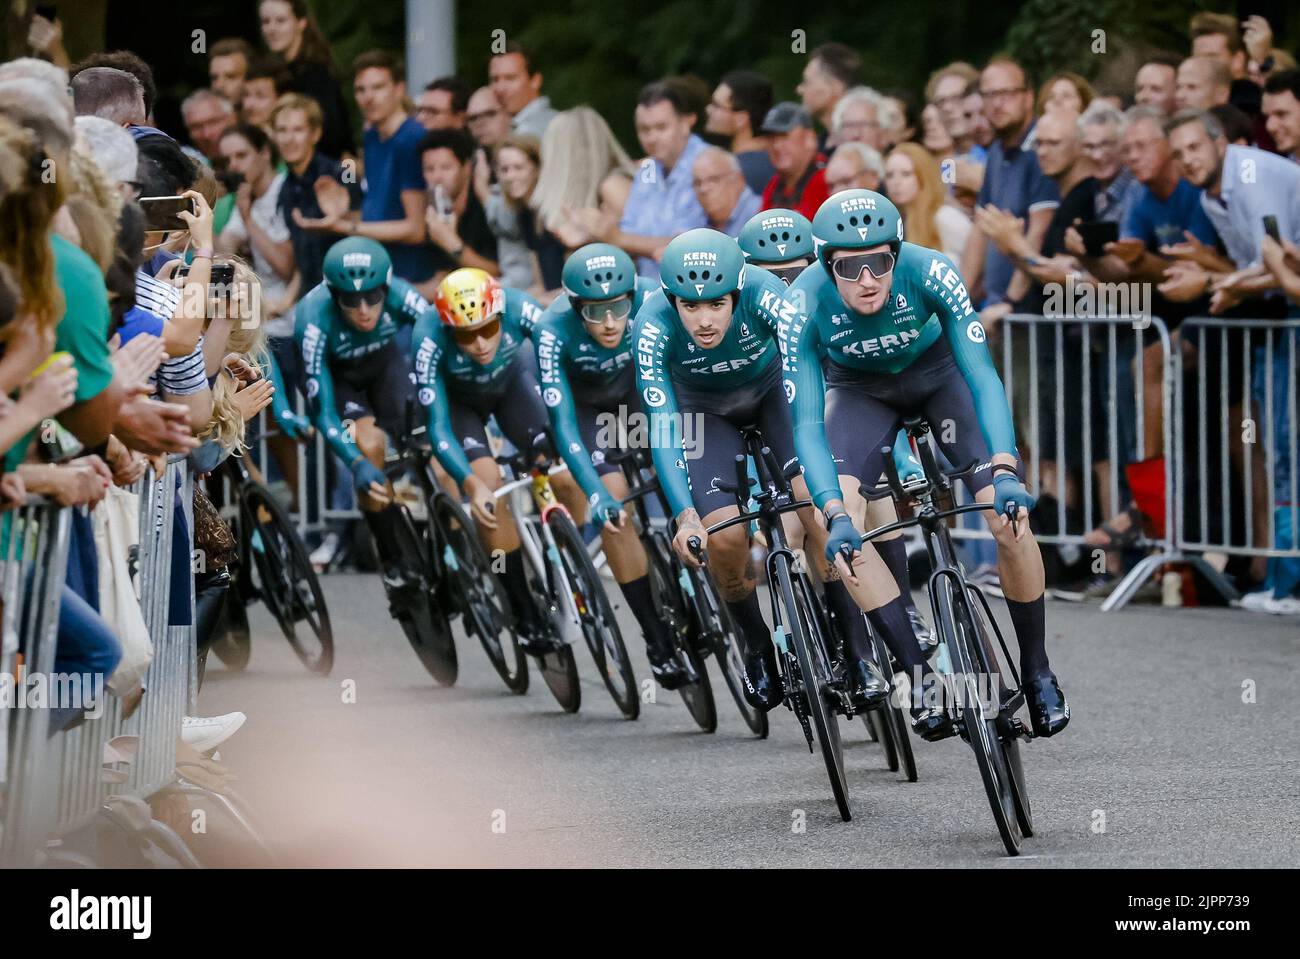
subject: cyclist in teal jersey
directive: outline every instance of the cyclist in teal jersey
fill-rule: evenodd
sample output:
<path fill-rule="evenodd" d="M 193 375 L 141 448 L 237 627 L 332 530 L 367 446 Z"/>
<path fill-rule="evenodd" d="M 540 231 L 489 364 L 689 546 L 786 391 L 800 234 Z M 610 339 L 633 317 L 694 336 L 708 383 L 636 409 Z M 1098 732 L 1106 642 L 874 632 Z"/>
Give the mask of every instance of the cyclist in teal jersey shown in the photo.
<path fill-rule="evenodd" d="M 828 554 L 848 578 L 856 599 L 872 621 L 894 625 L 883 637 L 909 674 L 930 682 L 930 668 L 909 633 L 901 631 L 906 617 L 898 592 L 875 549 L 862 549 L 860 528 L 866 512 L 860 486 L 877 484 L 883 469 L 882 445 L 892 440 L 904 415 L 923 414 L 932 425 L 952 421 L 953 429 L 936 429 L 933 435 L 948 461 L 958 467 L 978 464 L 966 482 L 976 499 L 993 507 L 984 514 L 997 543 L 1002 586 L 1020 647 L 1021 669 L 1035 734 L 1049 737 L 1067 725 L 1070 710 L 1045 653 L 1042 560 L 1026 517 L 1013 522 L 1005 514 L 1012 503 L 1025 515 L 1036 502 L 1020 480 L 1012 418 L 1006 396 L 985 344 L 985 333 L 956 267 L 943 254 L 903 241 L 902 221 L 892 201 L 870 190 L 850 190 L 829 198 L 812 222 L 822 269 L 805 271 L 790 290 L 792 298 L 801 293 L 807 311 L 783 330 L 787 394 L 793 407 L 795 441 L 814 500 L 829 520 Z M 941 710 L 913 705 L 913 726 L 928 739 L 953 733 Z M 839 551 L 843 546 L 853 555 L 852 571 Z"/>
<path fill-rule="evenodd" d="M 748 263 L 762 266 L 790 286 L 807 267 L 816 262 L 812 225 L 801 213 L 789 209 L 775 208 L 755 214 L 741 230 L 737 241 Z M 937 637 L 925 622 L 913 600 L 907 566 L 906 548 L 900 531 L 874 541 L 897 581 L 915 636 L 927 655 L 937 649 Z M 894 452 L 897 469 L 904 482 L 911 476 L 922 472 L 920 465 L 913 455 L 906 431 L 900 430 L 896 439 Z M 876 528 L 897 521 L 898 515 L 892 499 L 883 498 L 868 502 L 866 521 L 868 528 Z M 870 646 L 863 635 L 861 652 L 867 659 L 873 659 Z M 858 617 L 851 614 L 850 606 L 844 611 L 854 624 L 855 633 L 863 631 L 858 628 Z M 836 601 L 853 602 L 839 597 L 837 589 Z"/>
<path fill-rule="evenodd" d="M 337 242 L 327 252 L 323 266 L 324 279 L 301 300 L 296 308 L 295 337 L 302 354 L 309 416 L 330 447 L 350 468 L 360 507 L 378 547 L 390 598 L 400 595 L 415 579 L 413 571 L 399 569 L 391 560 L 402 554 L 397 540 L 400 518 L 383 467 L 388 434 L 402 431 L 407 403 L 412 394 L 410 362 L 396 341 L 400 327 L 411 325 L 427 311 L 429 305 L 409 283 L 393 276 L 389 255 L 378 242 L 354 236 Z"/>
<path fill-rule="evenodd" d="M 719 485 L 733 481 L 735 456 L 745 451 L 742 428 L 756 425 L 793 483 L 797 498 L 807 498 L 794 453 L 789 410 L 783 394 L 777 327 L 796 318 L 782 282 L 761 267 L 747 266 L 736 242 L 715 230 L 696 229 L 677 236 L 666 248 L 661 263 L 662 290 L 648 297 L 637 315 L 634 331 L 638 389 L 651 420 L 652 451 L 657 473 L 676 522 L 675 549 L 686 563 L 699 565 L 687 542 L 695 536 L 711 550 L 710 567 L 745 642 L 749 697 L 756 708 L 772 709 L 782 698 L 773 645 L 755 590 L 758 578 L 751 558 L 748 528 L 739 525 L 710 538 L 705 528 L 739 514 L 734 493 Z M 855 657 L 850 692 L 863 705 L 878 701 L 889 692 L 886 682 L 870 663 Z M 821 553 L 825 536 L 811 509 L 804 509 L 788 531 L 792 543 L 806 542 Z M 841 593 L 854 617 L 857 611 L 840 584 L 828 583 L 827 596 Z"/>
<path fill-rule="evenodd" d="M 434 456 L 467 497 L 482 543 L 490 555 L 504 555 L 502 580 L 515 611 L 521 646 L 529 653 L 544 653 L 551 648 L 543 630 L 538 630 L 517 529 L 505 500 L 498 505 L 494 493 L 504 484 L 486 433 L 487 419 L 493 418 L 504 435 L 521 452 L 538 461 L 548 458 L 547 415 L 540 395 L 531 336 L 542 311 L 536 301 L 520 290 L 502 287 L 491 275 L 477 268 L 463 268 L 449 273 L 438 286 L 434 309 L 427 311 L 414 328 L 411 345 L 418 401 L 425 411 Z M 559 473 L 551 479 L 556 494 L 579 524 L 584 522 L 586 507 L 580 488 L 569 473 Z"/>
<path fill-rule="evenodd" d="M 653 675 L 665 689 L 679 688 L 685 676 L 673 653 L 667 627 L 657 613 L 648 577 L 648 560 L 640 539 L 624 514 L 623 498 L 629 489 L 621 469 L 607 460 L 607 453 L 619 451 L 620 427 L 635 438 L 637 421 L 644 418 L 636 389 L 630 318 L 658 284 L 639 276 L 629 254 L 609 244 L 593 243 L 576 250 L 565 262 L 562 273 L 563 294 L 554 300 L 534 329 L 541 388 L 556 446 L 588 499 L 594 520 L 602 522 L 602 544 L 607 561 L 623 595 L 641 627 Z"/>

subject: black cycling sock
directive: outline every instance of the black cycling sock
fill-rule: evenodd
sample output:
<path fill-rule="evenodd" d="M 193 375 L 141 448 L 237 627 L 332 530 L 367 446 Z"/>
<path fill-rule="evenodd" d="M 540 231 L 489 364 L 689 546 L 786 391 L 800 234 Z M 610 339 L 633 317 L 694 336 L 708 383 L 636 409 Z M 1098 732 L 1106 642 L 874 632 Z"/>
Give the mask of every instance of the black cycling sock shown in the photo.
<path fill-rule="evenodd" d="M 647 575 L 626 583 L 620 583 L 619 586 L 624 598 L 640 626 L 647 645 L 665 654 L 671 649 L 671 645 L 666 624 L 657 615 Z"/>
<path fill-rule="evenodd" d="M 933 672 L 919 646 L 901 598 L 895 598 L 883 606 L 867 612 L 868 619 L 907 675 L 915 691 L 916 686 L 917 667 L 923 680 Z"/>
<path fill-rule="evenodd" d="M 839 580 L 831 580 L 824 583 L 824 592 L 827 605 L 835 617 L 841 633 L 847 644 L 846 653 L 857 659 L 870 659 L 871 649 L 860 610 L 843 582 Z"/>
<path fill-rule="evenodd" d="M 908 570 L 906 548 L 904 538 L 900 536 L 893 539 L 873 541 L 877 551 L 888 567 L 897 584 L 906 609 L 915 609 Z"/>
<path fill-rule="evenodd" d="M 403 554 L 402 539 L 398 529 L 403 519 L 396 504 L 390 504 L 381 510 L 373 512 L 367 511 L 362 512 L 375 543 L 377 556 L 381 569 L 387 574 L 402 571 L 398 561 Z"/>
<path fill-rule="evenodd" d="M 1020 664 L 1022 681 L 1050 670 L 1045 647 L 1045 609 L 1044 598 L 1041 594 L 1037 599 L 1027 602 L 1020 602 L 1007 598 L 1006 602 L 1020 649 Z"/>
<path fill-rule="evenodd" d="M 761 652 L 771 645 L 771 636 L 769 628 L 764 619 L 756 590 L 742 600 L 725 602 L 747 651 Z"/>
<path fill-rule="evenodd" d="M 529 586 L 521 547 L 512 551 L 504 554 L 504 570 L 501 575 L 501 579 L 517 621 L 522 626 L 531 626 L 537 619 L 536 611 Z"/>

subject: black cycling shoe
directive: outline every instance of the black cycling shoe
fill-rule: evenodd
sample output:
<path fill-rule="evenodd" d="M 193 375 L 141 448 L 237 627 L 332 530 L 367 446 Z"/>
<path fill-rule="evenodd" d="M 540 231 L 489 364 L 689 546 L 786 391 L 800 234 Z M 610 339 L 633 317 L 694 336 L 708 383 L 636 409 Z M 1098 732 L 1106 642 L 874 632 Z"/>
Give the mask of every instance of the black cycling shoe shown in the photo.
<path fill-rule="evenodd" d="M 1070 711 L 1068 703 L 1054 673 L 1048 671 L 1025 680 L 1024 688 L 1034 735 L 1045 738 L 1056 734 L 1065 728 L 1070 718 Z"/>
<path fill-rule="evenodd" d="M 746 700 L 756 709 L 769 711 L 782 703 L 783 695 L 774 646 L 769 642 L 762 651 L 748 651 L 745 656 L 745 674 L 746 686 L 744 692 Z"/>
<path fill-rule="evenodd" d="M 873 661 L 863 659 L 850 661 L 845 677 L 850 700 L 855 708 L 862 709 L 869 709 L 883 702 L 890 693 L 890 685 Z"/>
<path fill-rule="evenodd" d="M 938 707 L 912 707 L 910 711 L 912 728 L 924 740 L 930 742 L 938 741 L 955 735 L 955 729 L 950 716 L 945 708 Z"/>
<path fill-rule="evenodd" d="M 907 614 L 914 634 L 922 653 L 928 660 L 938 648 L 938 638 L 936 633 L 924 620 L 916 607 L 907 607 Z"/>
<path fill-rule="evenodd" d="M 655 681 L 666 690 L 675 690 L 685 684 L 687 679 L 685 671 L 674 655 L 661 649 L 647 642 L 647 655 Z"/>
<path fill-rule="evenodd" d="M 420 577 L 399 569 L 393 569 L 382 575 L 382 581 L 389 604 L 390 615 L 395 616 L 411 609 L 412 605 L 420 598 L 424 585 Z"/>
<path fill-rule="evenodd" d="M 549 629 L 543 626 L 523 623 L 518 623 L 515 630 L 519 648 L 527 655 L 542 656 L 556 651 L 563 645 L 562 641 Z"/>

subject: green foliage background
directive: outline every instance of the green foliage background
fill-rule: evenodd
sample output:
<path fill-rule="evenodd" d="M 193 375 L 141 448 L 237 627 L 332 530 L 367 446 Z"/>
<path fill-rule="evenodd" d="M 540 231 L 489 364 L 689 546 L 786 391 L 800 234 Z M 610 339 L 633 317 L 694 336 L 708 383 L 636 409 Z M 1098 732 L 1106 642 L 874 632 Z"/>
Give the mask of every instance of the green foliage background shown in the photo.
<path fill-rule="evenodd" d="M 601 0 L 497 0 L 490 2 L 456 2 L 457 73 L 474 84 L 484 80 L 494 30 L 533 48 L 545 76 L 545 91 L 559 109 L 587 102 L 607 118 L 624 144 L 636 153 L 631 114 L 636 92 L 646 82 L 671 73 L 693 72 L 712 84 L 727 70 L 744 67 L 758 69 L 774 79 L 779 98 L 792 98 L 809 49 L 832 39 L 848 43 L 864 55 L 864 81 L 881 89 L 902 88 L 919 95 L 931 70 L 959 58 L 978 64 L 997 51 L 1009 51 L 1027 63 L 1039 81 L 1055 69 L 1075 69 L 1109 92 L 1125 92 L 1138 56 L 1154 48 L 1185 52 L 1187 20 L 1198 9 L 1265 13 L 1279 34 L 1275 43 L 1295 53 L 1300 21 L 1293 5 L 1276 0 L 1241 5 L 1201 0 L 1026 0 L 1017 4 L 976 0 L 845 0 L 812 4 L 791 0 L 669 0 L 656 4 L 626 4 Z M 212 38 L 237 34 L 259 44 L 255 0 L 186 0 L 182 7 L 159 8 L 155 0 L 107 0 L 108 44 L 135 48 L 153 63 L 167 94 L 175 98 L 206 82 L 206 58 L 188 53 L 190 30 L 202 26 Z M 372 47 L 404 48 L 405 6 L 402 0 L 309 0 L 331 43 L 343 79 L 354 55 Z M 1097 30 L 1104 31 L 1105 53 L 1093 52 Z M 77 0 L 96 6 L 104 0 Z"/>

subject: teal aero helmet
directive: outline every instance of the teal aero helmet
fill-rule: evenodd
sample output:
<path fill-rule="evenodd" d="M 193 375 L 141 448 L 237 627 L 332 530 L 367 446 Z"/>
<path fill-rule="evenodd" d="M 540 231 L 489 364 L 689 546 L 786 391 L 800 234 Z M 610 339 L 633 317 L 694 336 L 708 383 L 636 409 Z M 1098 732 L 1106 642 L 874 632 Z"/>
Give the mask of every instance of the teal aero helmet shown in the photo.
<path fill-rule="evenodd" d="M 901 246 L 904 231 L 902 219 L 896 207 L 888 198 L 877 192 L 863 189 L 853 189 L 834 194 L 821 205 L 812 221 L 812 231 L 818 256 L 829 272 L 829 256 L 836 249 L 863 249 L 887 243 L 896 256 Z"/>
<path fill-rule="evenodd" d="M 812 224 L 799 212 L 781 207 L 759 212 L 749 220 L 741 230 L 737 241 L 748 262 L 761 265 L 782 263 L 802 258 L 814 259 Z"/>
<path fill-rule="evenodd" d="M 391 283 L 392 267 L 389 255 L 382 245 L 374 240 L 362 237 L 348 237 L 337 242 L 327 250 L 323 265 L 323 275 L 328 287 L 343 292 L 366 292 Z"/>
<path fill-rule="evenodd" d="M 562 272 L 562 287 L 576 310 L 580 301 L 598 301 L 611 299 L 633 293 L 636 287 L 637 272 L 632 258 L 624 251 L 608 243 L 592 243 L 579 248 L 565 261 Z"/>
<path fill-rule="evenodd" d="M 704 301 L 718 299 L 737 291 L 742 286 L 745 258 L 735 240 L 720 232 L 705 228 L 697 228 L 681 234 L 670 241 L 665 249 L 660 266 L 661 283 L 666 294 L 689 301 Z"/>

